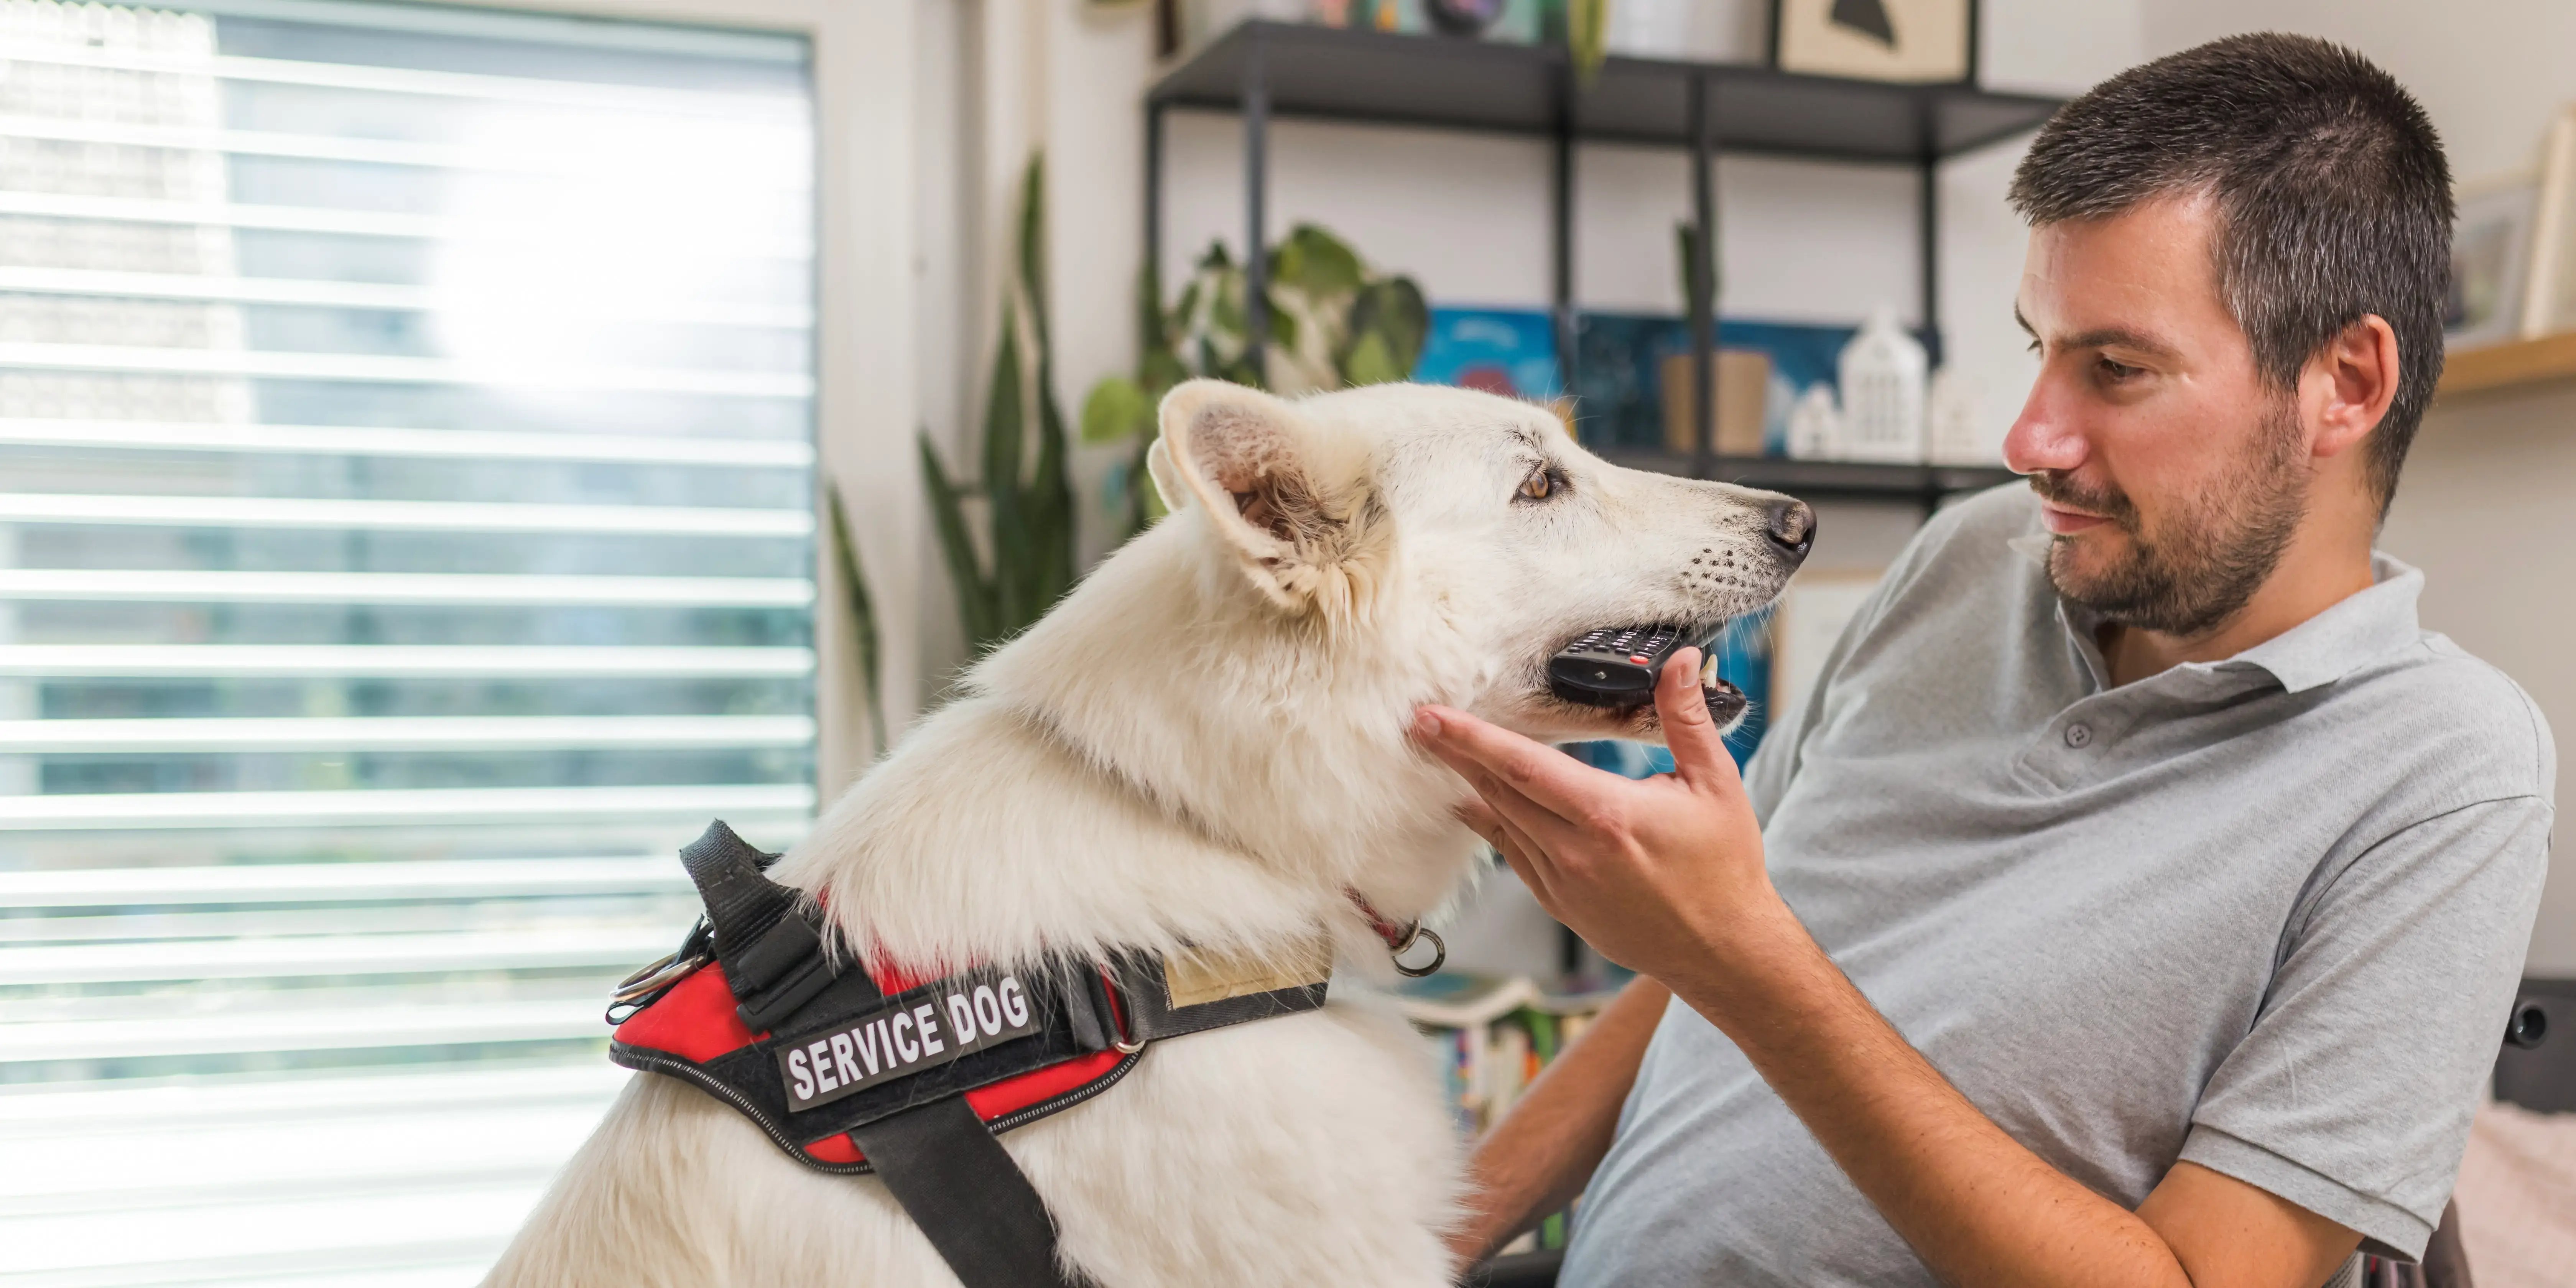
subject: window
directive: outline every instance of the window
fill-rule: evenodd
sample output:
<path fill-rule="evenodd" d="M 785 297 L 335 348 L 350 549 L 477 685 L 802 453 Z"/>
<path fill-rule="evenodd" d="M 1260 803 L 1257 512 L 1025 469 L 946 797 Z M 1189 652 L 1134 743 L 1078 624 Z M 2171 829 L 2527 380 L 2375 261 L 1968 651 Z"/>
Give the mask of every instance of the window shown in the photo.
<path fill-rule="evenodd" d="M 330 0 L 221 0 L 157 9 L 0 0 L 0 1158 L 0 1269 L 92 1283 L 471 1284 L 623 1080 L 601 1057 L 609 983 L 673 946 L 696 906 L 672 851 L 717 816 L 772 848 L 796 837 L 815 809 L 814 132 L 807 43 L 783 36 Z"/>

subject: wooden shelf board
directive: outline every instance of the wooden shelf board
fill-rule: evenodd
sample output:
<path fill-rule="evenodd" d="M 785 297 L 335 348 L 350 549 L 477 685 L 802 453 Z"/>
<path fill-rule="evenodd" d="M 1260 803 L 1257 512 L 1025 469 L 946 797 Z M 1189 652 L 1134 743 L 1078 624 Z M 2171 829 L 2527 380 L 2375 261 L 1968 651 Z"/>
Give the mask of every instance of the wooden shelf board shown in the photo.
<path fill-rule="evenodd" d="M 2565 332 L 2535 339 L 2509 342 L 2449 353 L 2437 394 L 2449 395 L 2510 388 L 2555 380 L 2576 378 L 2576 332 Z"/>
<path fill-rule="evenodd" d="M 1927 503 L 1951 492 L 1982 489 L 2013 481 L 2017 476 L 2000 467 L 1847 462 L 1755 457 L 1720 456 L 1714 459 L 1714 479 L 1806 498 L 1893 500 Z M 1692 457 L 1663 451 L 1605 446 L 1595 449 L 1603 458 L 1617 465 L 1688 477 L 1692 474 Z"/>

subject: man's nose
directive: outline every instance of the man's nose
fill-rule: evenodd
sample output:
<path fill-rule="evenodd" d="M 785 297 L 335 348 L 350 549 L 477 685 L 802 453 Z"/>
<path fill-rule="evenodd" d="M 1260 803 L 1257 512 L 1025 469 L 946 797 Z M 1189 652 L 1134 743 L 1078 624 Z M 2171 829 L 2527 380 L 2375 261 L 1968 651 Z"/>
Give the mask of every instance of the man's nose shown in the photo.
<path fill-rule="evenodd" d="M 1767 512 L 1766 535 L 1791 568 L 1796 567 L 1809 553 L 1816 528 L 1816 520 L 1812 509 L 1802 501 L 1785 498 L 1771 504 Z"/>
<path fill-rule="evenodd" d="M 2021 412 L 2003 440 L 2003 461 L 2014 472 L 2026 475 L 2046 470 L 2069 471 L 2083 464 L 2089 454 L 2084 439 L 2058 406 L 2045 375 L 2034 385 Z"/>

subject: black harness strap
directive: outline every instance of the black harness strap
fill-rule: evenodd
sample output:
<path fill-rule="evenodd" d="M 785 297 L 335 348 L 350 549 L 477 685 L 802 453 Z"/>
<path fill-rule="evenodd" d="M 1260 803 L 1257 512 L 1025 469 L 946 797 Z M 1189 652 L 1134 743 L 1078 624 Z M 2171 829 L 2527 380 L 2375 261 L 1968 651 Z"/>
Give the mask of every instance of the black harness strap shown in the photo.
<path fill-rule="evenodd" d="M 1069 1276 L 1057 1265 L 1055 1226 L 1043 1200 L 998 1141 L 961 1096 L 949 1096 L 871 1122 L 849 1131 L 883 1182 L 966 1288 L 1076 1288 L 1088 1281 Z"/>
<path fill-rule="evenodd" d="M 762 870 L 778 856 L 757 851 L 719 820 L 680 852 L 683 864 L 706 904 L 715 954 L 738 1001 L 740 1018 L 754 1032 L 776 1028 L 834 983 L 835 973 L 814 926 L 803 915 L 796 890 L 768 880 Z"/>

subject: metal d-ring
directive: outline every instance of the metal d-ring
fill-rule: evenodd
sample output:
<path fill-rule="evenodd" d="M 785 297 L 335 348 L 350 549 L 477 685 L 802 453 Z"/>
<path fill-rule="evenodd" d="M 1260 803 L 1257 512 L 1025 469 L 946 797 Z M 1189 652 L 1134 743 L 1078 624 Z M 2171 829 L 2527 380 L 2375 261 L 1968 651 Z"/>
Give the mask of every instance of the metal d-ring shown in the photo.
<path fill-rule="evenodd" d="M 1143 1050 L 1147 1043 L 1141 1040 L 1134 1041 L 1120 1040 L 1113 1040 L 1110 1045 L 1111 1049 L 1124 1055 L 1133 1055 Z"/>
<path fill-rule="evenodd" d="M 1436 973 L 1446 961 L 1445 943 L 1437 933 L 1416 923 L 1408 927 L 1401 941 L 1390 946 L 1390 956 L 1395 969 L 1401 974 L 1413 978 L 1420 978 Z M 1417 967 L 1404 964 L 1400 955 L 1422 939 L 1426 939 L 1433 945 L 1434 955 L 1427 964 Z"/>

